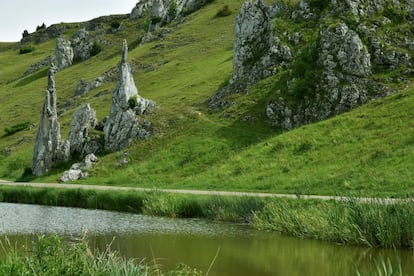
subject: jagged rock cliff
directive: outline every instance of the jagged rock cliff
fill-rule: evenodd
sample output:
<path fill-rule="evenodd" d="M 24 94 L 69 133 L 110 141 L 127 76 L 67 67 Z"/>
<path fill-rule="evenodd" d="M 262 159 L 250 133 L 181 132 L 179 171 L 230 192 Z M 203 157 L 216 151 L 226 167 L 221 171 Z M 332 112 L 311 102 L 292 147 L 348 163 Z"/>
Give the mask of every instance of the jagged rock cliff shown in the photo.
<path fill-rule="evenodd" d="M 230 94 L 247 92 L 250 86 L 267 77 L 274 77 L 276 81 L 267 106 L 263 107 L 272 125 L 286 129 L 317 121 L 351 109 L 373 98 L 385 96 L 393 91 L 387 84 L 401 81 L 414 76 L 412 67 L 414 48 L 414 30 L 410 27 L 413 19 L 414 2 L 410 0 L 391 1 L 339 0 L 301 1 L 297 3 L 281 1 L 277 1 L 269 7 L 260 0 L 248 1 L 244 3 L 235 23 L 235 31 L 236 35 L 234 47 L 233 72 L 229 85 L 221 89 L 210 99 L 209 106 L 210 110 L 216 110 L 233 103 L 227 99 Z"/>
<path fill-rule="evenodd" d="M 54 164 L 68 161 L 70 148 L 70 145 L 68 141 L 61 141 L 60 128 L 57 118 L 56 103 L 56 91 L 54 75 L 57 70 L 57 68 L 52 64 L 48 74 L 48 87 L 45 93 L 45 101 L 41 115 L 39 127 L 35 142 L 32 166 L 32 174 L 36 176 L 42 176 L 46 174 Z"/>
<path fill-rule="evenodd" d="M 112 102 L 109 116 L 104 127 L 105 141 L 105 149 L 111 151 L 116 151 L 125 148 L 136 138 L 145 138 L 149 135 L 141 126 L 137 117 L 137 113 L 142 114 L 152 112 L 155 106 L 154 102 L 143 98 L 138 95 L 138 91 L 135 84 L 129 63 L 127 61 L 128 46 L 125 40 L 123 43 L 121 63 L 119 65 L 117 86 L 112 95 Z"/>

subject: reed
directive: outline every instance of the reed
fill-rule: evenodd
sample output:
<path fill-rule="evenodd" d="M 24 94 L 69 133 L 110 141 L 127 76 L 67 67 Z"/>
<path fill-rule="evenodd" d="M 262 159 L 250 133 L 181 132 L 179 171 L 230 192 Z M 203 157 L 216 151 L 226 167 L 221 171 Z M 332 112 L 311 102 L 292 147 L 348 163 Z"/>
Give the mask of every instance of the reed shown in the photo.
<path fill-rule="evenodd" d="M 392 203 L 385 201 L 377 200 L 373 200 L 369 202 L 361 202 L 356 199 L 351 198 L 342 202 L 333 201 L 325 202 L 318 201 L 294 200 L 296 201 L 281 199 L 275 200 L 267 204 L 262 210 L 255 213 L 252 223 L 255 227 L 262 229 L 272 230 L 289 235 L 357 245 L 364 245 L 372 247 L 399 248 L 413 248 L 414 232 L 414 200 L 408 200 L 398 203 Z"/>
<path fill-rule="evenodd" d="M 54 189 L 0 186 L 0 201 L 6 202 L 36 204 L 110 210 L 137 213 L 142 213 L 148 215 L 186 218 L 195 217 L 228 222 L 247 223 L 259 229 L 269 230 L 292 236 L 316 239 L 346 244 L 364 245 L 371 247 L 400 248 L 414 248 L 414 200 L 407 199 L 398 203 L 384 200 L 373 200 L 369 202 L 361 202 L 355 198 L 349 198 L 343 201 L 330 201 L 297 199 L 265 198 L 208 195 L 192 195 L 172 194 L 159 191 L 144 192 L 130 191 L 106 191 L 73 189 Z"/>
<path fill-rule="evenodd" d="M 125 259 L 121 257 L 117 251 L 113 251 L 108 247 L 104 252 L 93 253 L 89 246 L 86 238 L 73 242 L 64 241 L 59 236 L 39 236 L 37 240 L 33 242 L 32 249 L 28 252 L 20 252 L 8 244 L 2 244 L 4 250 L 10 252 L 7 258 L 0 260 L 0 275 L 34 275 L 63 276 L 68 275 L 72 276 L 81 275 L 126 275 L 124 276 L 135 275 L 202 275 L 199 271 L 188 267 L 184 265 L 180 265 L 176 270 L 165 272 L 161 271 L 156 264 L 152 264 L 143 260 Z"/>

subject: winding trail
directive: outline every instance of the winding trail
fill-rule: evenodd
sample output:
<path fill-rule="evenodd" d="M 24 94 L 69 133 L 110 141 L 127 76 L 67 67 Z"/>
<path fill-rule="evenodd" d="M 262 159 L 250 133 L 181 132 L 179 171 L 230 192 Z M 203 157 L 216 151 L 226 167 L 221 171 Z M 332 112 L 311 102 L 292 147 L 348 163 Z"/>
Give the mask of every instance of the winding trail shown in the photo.
<path fill-rule="evenodd" d="M 134 191 L 147 192 L 154 191 L 178 194 L 201 195 L 224 196 L 254 197 L 260 197 L 262 198 L 267 197 L 280 198 L 303 199 L 333 200 L 340 201 L 344 201 L 349 199 L 349 197 L 339 196 L 308 195 L 283 194 L 273 193 L 240 192 L 219 191 L 209 190 L 193 190 L 171 189 L 162 189 L 146 188 L 128 187 L 116 186 L 94 185 L 71 184 L 57 183 L 41 183 L 19 182 L 15 182 L 3 180 L 0 180 L 0 186 L 28 187 L 43 188 L 77 189 L 89 190 L 114 191 Z M 385 198 L 358 197 L 354 199 L 360 202 L 378 202 L 385 204 L 399 203 L 412 200 L 413 199 Z"/>

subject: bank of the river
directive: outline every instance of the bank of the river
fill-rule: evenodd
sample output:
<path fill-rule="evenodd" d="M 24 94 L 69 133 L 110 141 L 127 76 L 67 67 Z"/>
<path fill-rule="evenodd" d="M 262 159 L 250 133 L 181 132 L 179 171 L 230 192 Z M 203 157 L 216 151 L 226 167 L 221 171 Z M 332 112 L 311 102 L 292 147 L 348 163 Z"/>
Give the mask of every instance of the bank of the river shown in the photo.
<path fill-rule="evenodd" d="M 6 259 L 0 259 L 0 275 L 48 275 L 52 276 L 73 275 L 105 275 L 114 276 L 123 275 L 127 276 L 132 275 L 200 275 L 202 274 L 198 271 L 183 265 L 178 266 L 175 270 L 166 272 L 161 270 L 156 264 L 151 264 L 145 261 L 129 260 L 123 258 L 116 252 L 109 249 L 102 252 L 92 253 L 86 240 L 81 240 L 71 243 L 63 242 L 61 238 L 57 236 L 39 236 L 37 241 L 33 243 L 31 255 L 27 256 L 20 254 L 13 249 L 13 245 L 2 245 L 11 248 L 2 248 L 10 252 Z"/>
<path fill-rule="evenodd" d="M 139 213 L 150 215 L 173 217 L 197 217 L 215 220 L 247 223 L 259 229 L 271 230 L 294 236 L 331 241 L 339 243 L 371 246 L 378 247 L 412 248 L 414 237 L 414 201 L 367 200 L 361 201 L 351 198 L 339 201 L 334 199 L 328 200 L 295 198 L 263 197 L 248 195 L 241 196 L 212 194 L 212 195 L 166 193 L 158 191 L 136 190 L 118 188 L 110 189 L 82 189 L 33 187 L 0 185 L 0 200 L 4 202 L 36 204 L 55 206 L 65 206 Z"/>

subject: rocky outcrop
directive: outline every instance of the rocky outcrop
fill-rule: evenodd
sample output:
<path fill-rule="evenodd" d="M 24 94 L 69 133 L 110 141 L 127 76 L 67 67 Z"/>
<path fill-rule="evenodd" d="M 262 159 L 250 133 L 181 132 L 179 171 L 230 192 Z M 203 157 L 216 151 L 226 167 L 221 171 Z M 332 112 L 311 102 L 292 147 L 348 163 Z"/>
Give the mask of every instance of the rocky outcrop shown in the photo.
<path fill-rule="evenodd" d="M 98 158 L 93 154 L 88 154 L 81 163 L 74 163 L 69 170 L 65 171 L 60 179 L 61 182 L 75 181 L 81 179 L 85 178 L 89 175 L 87 171 L 92 169 L 94 163 L 98 161 Z"/>
<path fill-rule="evenodd" d="M 55 63 L 58 69 L 61 70 L 70 66 L 76 61 L 84 61 L 90 58 L 93 54 L 93 49 L 95 40 L 91 37 L 88 32 L 85 28 L 81 28 L 76 32 L 71 40 L 67 40 L 62 37 L 57 38 L 56 43 L 54 58 Z"/>
<path fill-rule="evenodd" d="M 369 78 L 372 72 L 371 58 L 370 54 L 357 33 L 349 28 L 345 23 L 341 23 L 332 25 L 321 31 L 320 43 L 317 49 L 318 53 L 318 58 L 316 62 L 319 66 L 318 75 L 312 80 L 315 84 L 314 88 L 315 92 L 313 95 L 310 93 L 305 94 L 302 100 L 295 105 L 290 102 L 290 98 L 282 93 L 277 100 L 272 102 L 267 106 L 266 113 L 271 120 L 273 125 L 288 129 L 324 119 L 336 114 L 344 112 L 364 103 L 372 97 L 383 96 L 387 93 L 386 88 L 377 84 Z M 293 92 L 295 83 L 301 80 L 292 79 L 291 85 L 287 89 Z"/>
<path fill-rule="evenodd" d="M 24 77 L 29 75 L 35 72 L 44 67 L 50 66 L 54 59 L 52 55 L 50 55 L 44 59 L 33 64 L 29 66 L 27 70 L 25 71 L 21 77 Z"/>
<path fill-rule="evenodd" d="M 55 55 L 54 59 L 57 70 L 61 70 L 68 67 L 72 65 L 74 58 L 74 52 L 70 41 L 65 39 L 61 37 L 60 37 L 56 39 Z"/>
<path fill-rule="evenodd" d="M 398 1 L 332 0 L 330 5 L 322 5 L 318 2 L 302 0 L 296 3 L 278 2 L 269 7 L 260 0 L 248 0 L 243 5 L 235 23 L 235 39 L 233 61 L 233 73 L 228 85 L 218 91 L 209 101 L 209 110 L 214 111 L 231 104 L 235 97 L 229 97 L 230 94 L 248 92 L 250 86 L 265 78 L 274 76 L 274 92 L 268 96 L 269 102 L 265 109 L 271 124 L 284 129 L 288 129 L 320 120 L 349 110 L 374 98 L 385 96 L 393 92 L 383 83 L 390 82 L 400 82 L 414 75 L 412 67 L 414 48 L 413 29 L 409 27 L 413 18 L 409 15 L 414 8 L 414 2 L 403 0 Z M 399 72 L 383 79 L 390 71 Z"/>
<path fill-rule="evenodd" d="M 86 95 L 89 91 L 93 90 L 99 87 L 103 84 L 105 80 L 103 76 L 99 76 L 101 77 L 98 77 L 94 80 L 91 82 L 86 81 L 88 80 L 83 80 L 83 79 L 78 81 L 77 87 L 74 94 L 75 98 L 77 96 L 82 96 Z"/>
<path fill-rule="evenodd" d="M 292 58 L 291 50 L 288 46 L 281 43 L 279 38 L 273 32 L 272 28 L 273 22 L 270 16 L 270 7 L 266 6 L 261 0 L 253 2 L 247 0 L 243 5 L 239 14 L 236 19 L 235 26 L 236 39 L 234 45 L 233 68 L 233 73 L 231 82 L 242 82 L 246 85 L 250 85 L 264 78 L 276 73 L 278 68 L 284 65 L 284 63 L 289 62 Z"/>
<path fill-rule="evenodd" d="M 144 17 L 150 14 L 151 21 L 150 30 L 155 29 L 159 26 L 164 24 L 170 22 L 175 19 L 189 14 L 201 8 L 213 0 L 143 0 L 138 2 L 131 12 L 130 17 L 131 20 L 136 20 Z"/>
<path fill-rule="evenodd" d="M 229 104 L 225 99 L 229 94 L 241 92 L 247 87 L 266 77 L 276 74 L 280 68 L 284 68 L 292 59 L 292 54 L 290 49 L 285 43 L 284 45 L 273 31 L 273 20 L 271 16 L 276 12 L 272 8 L 265 5 L 262 0 L 255 1 L 246 1 L 243 5 L 240 12 L 236 18 L 235 25 L 235 32 L 236 36 L 234 44 L 233 67 L 233 72 L 230 82 L 230 86 L 224 87 L 213 96 L 209 102 L 209 110 L 215 110 Z"/>
<path fill-rule="evenodd" d="M 56 91 L 54 75 L 57 70 L 57 68 L 52 64 L 48 74 L 48 87 L 45 93 L 45 101 L 41 115 L 39 127 L 35 142 L 32 165 L 32 173 L 36 176 L 42 176 L 46 174 L 53 165 L 67 161 L 69 157 L 70 146 L 68 141 L 61 141 L 60 128 L 57 118 L 56 103 Z"/>
<path fill-rule="evenodd" d="M 89 38 L 89 34 L 84 28 L 80 28 L 74 35 L 72 39 L 72 44 L 74 55 L 74 60 L 79 61 L 84 61 L 90 58 L 91 56 L 91 52 L 93 45 L 93 41 Z"/>
<path fill-rule="evenodd" d="M 24 35 L 20 42 L 23 43 L 27 43 L 31 42 L 38 43 L 42 43 L 50 39 L 53 39 L 58 37 L 73 27 L 72 25 L 63 23 L 59 23 L 61 24 L 55 24 L 45 29 L 41 28 L 35 32 L 28 34 Z"/>
<path fill-rule="evenodd" d="M 89 144 L 91 139 L 90 135 L 90 131 L 95 128 L 97 124 L 96 111 L 91 108 L 89 104 L 85 104 L 78 109 L 73 115 L 72 120 L 70 133 L 68 139 L 70 143 L 70 149 L 71 155 L 82 156 L 90 153 L 91 146 Z M 96 153 L 97 149 L 92 153 Z"/>
<path fill-rule="evenodd" d="M 156 106 L 154 102 L 145 99 L 138 95 L 138 91 L 135 85 L 130 66 L 127 60 L 127 56 L 128 50 L 126 41 L 123 42 L 122 57 L 121 62 L 119 66 L 117 88 L 112 92 L 112 101 L 110 113 L 104 127 L 105 143 L 105 149 L 109 151 L 117 151 L 128 146 L 135 138 L 146 137 L 146 132 L 140 125 L 139 121 L 136 116 L 137 110 L 142 114 L 152 110 Z"/>

